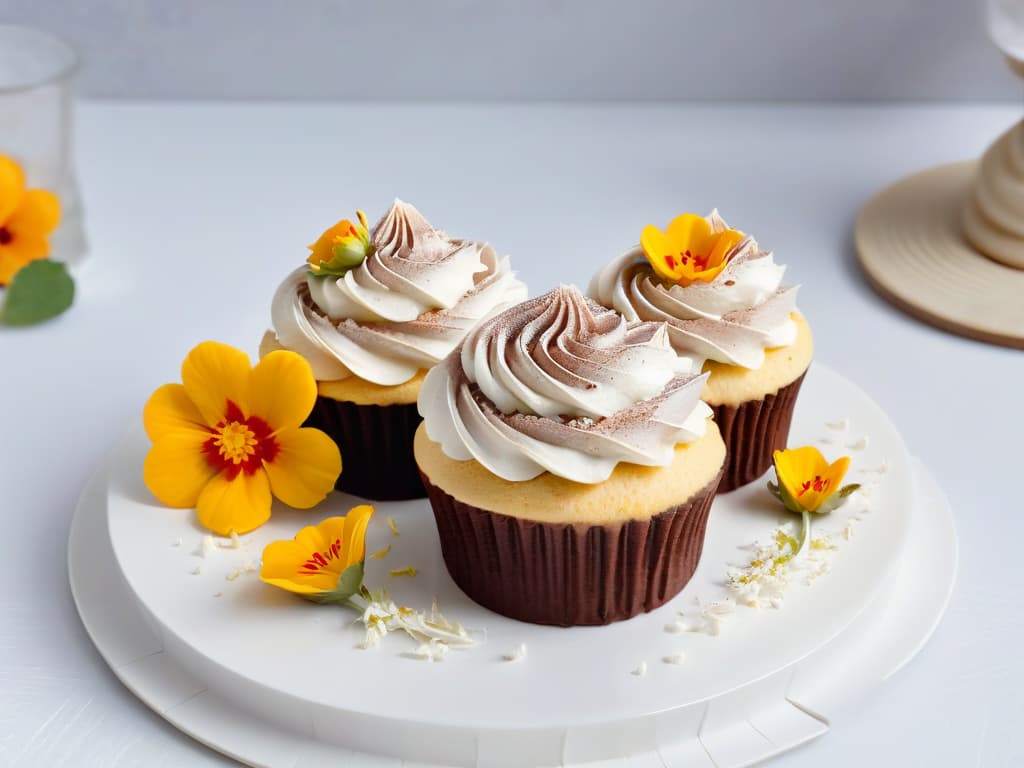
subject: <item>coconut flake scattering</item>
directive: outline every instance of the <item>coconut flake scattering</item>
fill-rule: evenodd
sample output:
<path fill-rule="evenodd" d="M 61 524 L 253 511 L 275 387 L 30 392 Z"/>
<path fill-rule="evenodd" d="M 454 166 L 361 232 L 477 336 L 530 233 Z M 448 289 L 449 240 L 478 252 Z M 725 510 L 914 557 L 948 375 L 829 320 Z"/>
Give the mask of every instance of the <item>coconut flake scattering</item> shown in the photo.
<path fill-rule="evenodd" d="M 442 661 L 449 647 L 464 648 L 475 645 L 477 641 L 459 622 L 451 622 L 445 618 L 435 600 L 429 613 L 396 604 L 389 596 L 385 589 L 372 595 L 363 613 L 357 621 L 364 625 L 366 632 L 361 648 L 375 647 L 383 637 L 392 632 L 403 632 L 420 644 L 417 653 L 426 645 L 437 644 L 446 646 L 446 651 L 431 650 L 431 660 Z"/>

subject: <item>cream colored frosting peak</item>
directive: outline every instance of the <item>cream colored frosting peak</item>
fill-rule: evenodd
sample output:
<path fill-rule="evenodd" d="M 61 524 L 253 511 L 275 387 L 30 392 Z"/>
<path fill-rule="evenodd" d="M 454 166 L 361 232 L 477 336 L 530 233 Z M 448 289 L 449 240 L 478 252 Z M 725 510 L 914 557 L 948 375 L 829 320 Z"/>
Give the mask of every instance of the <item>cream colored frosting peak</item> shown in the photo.
<path fill-rule="evenodd" d="M 667 284 L 657 277 L 639 246 L 612 260 L 596 273 L 587 292 L 601 304 L 621 312 L 627 319 L 668 323 L 669 340 L 678 353 L 689 358 L 698 366 L 708 359 L 754 370 L 763 364 L 766 349 L 790 345 L 796 337 L 796 328 L 790 317 L 795 309 L 797 287 L 781 287 L 785 267 L 776 264 L 771 251 L 762 251 L 753 237 L 747 237 L 729 254 L 727 266 L 710 282 L 695 281 L 689 285 Z M 715 232 L 729 227 L 715 210 L 707 218 Z"/>
<path fill-rule="evenodd" d="M 363 263 L 341 276 L 313 276 L 305 266 L 292 271 L 276 292 L 272 306 L 272 321 L 279 344 L 303 355 L 309 361 L 318 380 L 329 381 L 355 376 L 380 385 L 400 384 L 443 359 L 478 321 L 526 297 L 526 286 L 512 273 L 508 257 L 499 257 L 491 245 L 453 238 L 433 228 L 413 206 L 397 200 L 371 231 L 372 252 Z"/>
<path fill-rule="evenodd" d="M 573 287 L 563 287 L 515 306 L 484 323 L 468 335 L 462 346 L 427 374 L 418 401 L 428 434 L 452 460 L 474 459 L 495 475 L 511 481 L 529 480 L 547 471 L 575 482 L 594 483 L 606 479 L 619 462 L 663 467 L 672 461 L 676 444 L 691 442 L 704 434 L 710 410 L 699 398 L 706 375 L 696 375 L 688 361 L 677 356 L 670 346 L 665 325 L 656 323 L 629 323 L 619 314 L 595 304 Z"/>

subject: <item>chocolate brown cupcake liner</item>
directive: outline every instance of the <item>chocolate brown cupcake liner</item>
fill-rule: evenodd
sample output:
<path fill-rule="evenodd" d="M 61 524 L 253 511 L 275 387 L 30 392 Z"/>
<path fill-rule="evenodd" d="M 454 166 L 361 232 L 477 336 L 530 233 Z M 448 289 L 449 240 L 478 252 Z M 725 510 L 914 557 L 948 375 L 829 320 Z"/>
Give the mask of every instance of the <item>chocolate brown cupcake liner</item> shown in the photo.
<path fill-rule="evenodd" d="M 564 626 L 609 624 L 657 608 L 678 594 L 691 578 L 700 560 L 708 516 L 721 473 L 686 503 L 668 509 L 648 519 L 626 521 L 607 525 L 555 524 L 527 520 L 484 510 L 459 501 L 422 475 L 434 512 L 446 567 L 456 584 L 477 603 L 505 616 L 532 623 Z"/>
<path fill-rule="evenodd" d="M 737 406 L 727 405 L 712 406 L 714 417 L 726 446 L 727 452 L 725 470 L 717 493 L 725 493 L 759 478 L 772 464 L 773 451 L 786 448 L 795 403 L 805 374 L 775 393 L 757 401 L 748 401 Z"/>
<path fill-rule="evenodd" d="M 305 426 L 318 428 L 328 434 L 338 445 L 342 456 L 342 472 L 334 485 L 338 490 L 372 500 L 404 500 L 426 496 L 413 455 L 413 438 L 421 419 L 415 403 L 383 406 L 365 405 L 319 396 Z"/>

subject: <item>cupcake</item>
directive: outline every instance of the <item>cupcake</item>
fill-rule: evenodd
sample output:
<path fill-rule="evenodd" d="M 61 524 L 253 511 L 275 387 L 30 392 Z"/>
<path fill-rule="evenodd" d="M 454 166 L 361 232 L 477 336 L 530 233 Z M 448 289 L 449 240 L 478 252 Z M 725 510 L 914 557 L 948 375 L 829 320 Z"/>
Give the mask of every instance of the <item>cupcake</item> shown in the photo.
<path fill-rule="evenodd" d="M 424 492 L 413 457 L 412 440 L 420 420 L 415 403 L 427 371 L 452 351 L 475 324 L 526 297 L 526 287 L 511 272 L 508 257 L 501 257 L 486 243 L 453 238 L 433 228 L 414 207 L 397 199 L 371 232 L 361 211 L 358 224 L 344 220 L 327 230 L 310 248 L 309 262 L 291 273 L 276 291 L 272 306 L 273 331 L 267 332 L 261 345 L 261 356 L 278 347 L 300 353 L 310 364 L 318 382 L 318 401 L 307 423 L 326 432 L 338 443 L 344 468 L 336 484 L 337 489 L 376 501 L 423 497 Z"/>
<path fill-rule="evenodd" d="M 608 624 L 658 607 L 676 595 L 690 579 L 700 558 L 709 511 L 725 458 L 725 447 L 700 395 L 705 379 L 672 350 L 664 323 L 634 323 L 584 297 L 575 287 L 563 287 L 511 308 L 482 324 L 442 363 L 428 372 L 418 402 L 424 421 L 415 435 L 415 454 L 436 519 L 444 560 L 451 577 L 469 597 L 491 610 L 522 621 L 563 626 Z"/>
<path fill-rule="evenodd" d="M 669 340 L 676 351 L 709 374 L 702 397 L 712 407 L 728 451 L 728 460 L 719 492 L 729 491 L 761 476 L 771 466 L 773 450 L 785 448 L 796 398 L 814 351 L 808 322 L 795 310 L 797 287 L 780 286 L 785 268 L 774 263 L 772 252 L 761 250 L 755 239 L 729 227 L 716 210 L 706 217 L 685 213 L 671 222 L 665 233 L 650 224 L 641 233 L 641 244 L 608 263 L 593 277 L 588 294 L 603 305 L 621 312 L 628 320 L 667 322 Z"/>

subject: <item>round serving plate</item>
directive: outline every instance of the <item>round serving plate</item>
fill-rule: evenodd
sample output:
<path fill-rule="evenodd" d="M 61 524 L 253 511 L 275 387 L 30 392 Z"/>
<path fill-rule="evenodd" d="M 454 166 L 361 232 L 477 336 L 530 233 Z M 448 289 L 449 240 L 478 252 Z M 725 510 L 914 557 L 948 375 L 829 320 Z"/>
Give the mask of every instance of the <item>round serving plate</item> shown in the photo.
<path fill-rule="evenodd" d="M 740 607 L 723 621 L 720 634 L 666 632 L 682 612 L 693 615 L 698 603 L 725 597 L 727 568 L 750 557 L 743 547 L 768 536 L 787 516 L 758 482 L 715 500 L 700 568 L 682 594 L 656 611 L 607 627 L 558 628 L 529 625 L 498 616 L 470 602 L 448 578 L 427 501 L 380 503 L 367 535 L 369 553 L 392 545 L 386 558 L 366 561 L 370 588 L 387 586 L 397 601 L 426 610 L 436 596 L 446 616 L 480 632 L 480 644 L 435 664 L 415 658 L 413 640 L 392 635 L 370 650 L 359 648 L 363 635 L 351 611 L 307 603 L 260 583 L 254 570 L 266 541 L 292 537 L 299 527 L 347 510 L 357 500 L 335 494 L 312 512 L 276 509 L 270 523 L 236 543 L 203 552 L 203 535 L 190 511 L 164 509 L 152 498 L 141 482 L 141 466 L 148 444 L 141 430 L 132 430 L 82 497 L 72 530 L 69 569 L 75 598 L 90 636 L 120 679 L 152 708 L 196 739 L 251 765 L 279 766 L 356 758 L 397 766 L 401 760 L 456 766 L 577 764 L 629 756 L 659 765 L 745 765 L 822 734 L 839 701 L 851 700 L 867 680 L 877 684 L 923 643 L 943 610 L 955 569 L 955 540 L 948 512 L 920 527 L 918 509 L 926 497 L 933 517 L 939 491 L 913 468 L 900 437 L 882 411 L 854 385 L 818 363 L 807 376 L 795 416 L 791 444 L 817 443 L 830 459 L 843 452 L 854 459 L 849 479 L 874 486 L 866 504 L 843 507 L 815 524 L 840 542 L 830 572 L 809 585 L 794 582 L 780 610 Z M 949 573 L 914 587 L 913 612 L 903 608 L 898 621 L 907 631 L 876 637 L 876 654 L 851 654 L 875 665 L 845 683 L 834 679 L 834 657 L 851 638 L 867 637 L 915 574 L 912 569 L 921 548 L 926 559 L 945 547 Z M 511 663 L 504 658 L 523 643 L 527 657 Z M 833 657 L 820 674 L 805 674 L 827 656 Z M 387 575 L 413 565 L 416 577 Z M 847 523 L 857 535 L 846 541 Z"/>

